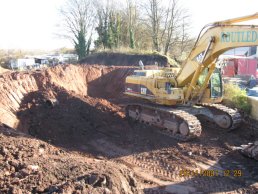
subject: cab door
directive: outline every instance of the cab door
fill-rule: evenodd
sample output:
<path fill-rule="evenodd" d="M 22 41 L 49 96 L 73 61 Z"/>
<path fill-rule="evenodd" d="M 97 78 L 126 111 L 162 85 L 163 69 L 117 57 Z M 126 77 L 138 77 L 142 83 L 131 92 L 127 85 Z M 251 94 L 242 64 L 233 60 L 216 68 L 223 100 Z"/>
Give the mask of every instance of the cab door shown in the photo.
<path fill-rule="evenodd" d="M 211 90 L 210 97 L 213 98 L 217 98 L 222 97 L 223 93 L 222 83 L 222 79 L 220 71 L 217 69 L 216 68 L 212 75 L 210 79 L 210 92 Z"/>

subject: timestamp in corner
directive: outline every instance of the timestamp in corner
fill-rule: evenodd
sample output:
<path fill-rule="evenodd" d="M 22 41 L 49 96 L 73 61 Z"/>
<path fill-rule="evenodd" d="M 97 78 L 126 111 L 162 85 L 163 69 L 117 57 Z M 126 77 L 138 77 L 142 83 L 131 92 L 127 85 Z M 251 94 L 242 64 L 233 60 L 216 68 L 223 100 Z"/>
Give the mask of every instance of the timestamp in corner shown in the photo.
<path fill-rule="evenodd" d="M 196 176 L 211 177 L 221 176 L 230 177 L 228 176 L 235 177 L 242 177 L 243 175 L 243 171 L 239 169 L 227 169 L 223 170 L 207 169 L 197 169 L 195 170 L 191 169 L 181 169 L 179 172 L 179 176 L 182 177 L 192 177 Z"/>

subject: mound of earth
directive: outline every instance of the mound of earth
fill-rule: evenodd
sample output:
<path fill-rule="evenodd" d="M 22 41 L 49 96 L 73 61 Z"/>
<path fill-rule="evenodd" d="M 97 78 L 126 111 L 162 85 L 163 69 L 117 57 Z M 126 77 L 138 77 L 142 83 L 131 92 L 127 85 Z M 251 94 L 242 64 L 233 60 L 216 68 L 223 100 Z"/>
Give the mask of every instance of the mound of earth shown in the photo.
<path fill-rule="evenodd" d="M 38 92 L 32 92 L 23 99 L 20 109 L 17 113 L 17 117 L 19 121 L 17 128 L 21 131 L 27 132 L 34 136 L 57 145 L 69 148 L 80 146 L 82 142 L 90 141 L 94 135 L 100 131 L 104 131 L 107 126 L 111 126 L 115 123 L 119 123 L 124 118 L 124 114 L 121 111 L 121 107 L 117 106 L 102 98 L 95 98 L 88 96 L 83 96 L 78 94 L 68 93 L 66 90 L 58 88 L 53 88 L 46 90 L 42 90 Z"/>
<path fill-rule="evenodd" d="M 133 172 L 123 165 L 112 162 L 97 159 L 74 152 L 67 152 L 66 150 L 52 146 L 44 141 L 39 140 L 10 128 L 0 123 L 0 193 L 84 193 L 93 193 L 97 194 L 102 193 L 118 193 L 137 193 L 137 183 L 134 177 Z"/>
<path fill-rule="evenodd" d="M 119 53 L 99 52 L 101 53 L 96 53 L 88 56 L 79 63 L 86 64 L 97 64 L 111 66 L 138 66 L 140 60 L 142 61 L 144 65 L 154 65 L 155 63 L 161 66 L 171 65 L 175 67 L 179 66 L 173 60 L 173 64 L 172 64 L 172 60 L 165 56 L 158 54 L 131 54 Z"/>

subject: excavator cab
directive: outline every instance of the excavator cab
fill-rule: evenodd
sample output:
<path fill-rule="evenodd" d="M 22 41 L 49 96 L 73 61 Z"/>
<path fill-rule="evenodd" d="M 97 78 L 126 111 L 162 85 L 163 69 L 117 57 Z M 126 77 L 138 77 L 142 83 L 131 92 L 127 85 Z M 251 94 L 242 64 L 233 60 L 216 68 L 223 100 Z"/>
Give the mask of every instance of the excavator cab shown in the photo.
<path fill-rule="evenodd" d="M 211 68 L 205 68 L 198 78 L 197 84 L 199 88 L 205 87 L 204 95 L 201 96 L 202 98 L 199 97 L 199 100 L 202 99 L 202 101 L 208 103 L 212 103 L 210 102 L 216 103 L 220 102 L 223 96 L 223 84 L 222 79 L 221 72 L 219 68 L 214 68 L 214 71 L 213 69 L 211 74 L 210 69 Z M 207 79 L 209 79 L 207 85 L 206 87 L 206 84 Z"/>

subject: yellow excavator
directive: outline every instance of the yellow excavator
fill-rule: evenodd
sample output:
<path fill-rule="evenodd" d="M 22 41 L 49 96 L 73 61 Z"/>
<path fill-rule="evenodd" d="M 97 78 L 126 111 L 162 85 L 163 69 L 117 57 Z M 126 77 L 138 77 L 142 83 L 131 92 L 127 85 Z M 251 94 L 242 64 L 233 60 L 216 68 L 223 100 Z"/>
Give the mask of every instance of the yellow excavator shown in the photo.
<path fill-rule="evenodd" d="M 129 120 L 133 121 L 137 121 L 156 126 L 160 128 L 174 138 L 185 141 L 201 135 L 202 128 L 199 120 L 200 118 L 216 124 L 220 128 L 231 130 L 237 128 L 243 119 L 237 110 L 232 109 L 220 104 L 223 99 L 223 85 L 220 70 L 216 68 L 216 62 L 219 56 L 226 51 L 237 47 L 254 46 L 258 46 L 258 26 L 252 25 L 240 25 L 236 23 L 257 19 L 258 13 L 257 14 L 216 22 L 206 25 L 201 31 L 191 52 L 181 68 L 164 67 L 163 69 L 153 70 L 149 69 L 145 70 L 143 65 L 139 65 L 143 68 L 134 71 L 132 75 L 126 77 L 125 90 L 125 94 L 133 97 L 137 97 L 143 99 L 147 102 L 136 103 L 131 103 L 126 106 L 126 115 Z"/>

